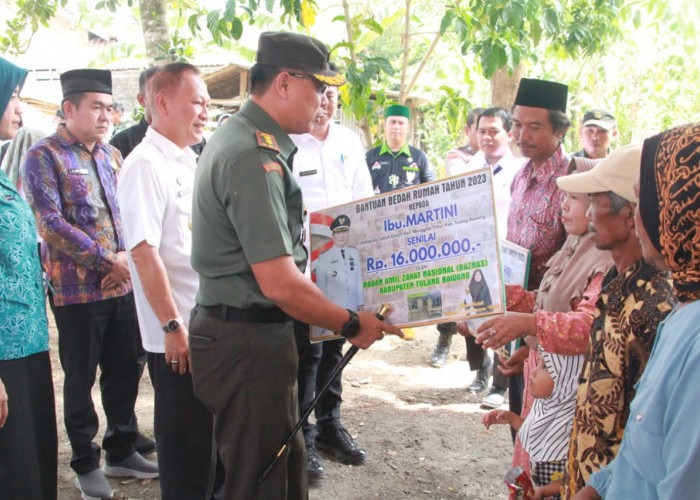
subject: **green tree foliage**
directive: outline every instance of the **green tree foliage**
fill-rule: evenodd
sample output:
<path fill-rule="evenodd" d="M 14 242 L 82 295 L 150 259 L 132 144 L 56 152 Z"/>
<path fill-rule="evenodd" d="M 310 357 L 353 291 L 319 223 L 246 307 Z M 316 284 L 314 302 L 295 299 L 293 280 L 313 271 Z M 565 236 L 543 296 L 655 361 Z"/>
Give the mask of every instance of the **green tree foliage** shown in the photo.
<path fill-rule="evenodd" d="M 58 9 L 66 5 L 67 0 L 16 0 L 17 11 L 15 17 L 5 22 L 7 28 L 4 33 L 0 34 L 0 52 L 13 54 L 17 55 L 26 51 L 30 43 L 32 35 L 42 26 L 49 27 L 49 22 L 56 14 Z"/>

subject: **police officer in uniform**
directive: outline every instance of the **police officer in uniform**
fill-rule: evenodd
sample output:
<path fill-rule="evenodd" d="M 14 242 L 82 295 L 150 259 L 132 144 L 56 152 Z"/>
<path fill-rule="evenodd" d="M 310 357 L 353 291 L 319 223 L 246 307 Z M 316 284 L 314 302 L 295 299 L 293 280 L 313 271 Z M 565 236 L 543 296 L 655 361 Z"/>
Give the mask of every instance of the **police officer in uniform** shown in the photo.
<path fill-rule="evenodd" d="M 375 195 L 435 180 L 436 176 L 426 155 L 419 149 L 408 145 L 406 140 L 410 126 L 410 110 L 404 105 L 392 105 L 386 109 L 384 127 L 386 138 L 382 145 L 370 150 L 366 154 L 366 161 L 371 174 Z"/>
<path fill-rule="evenodd" d="M 225 499 L 308 498 L 305 449 L 301 433 L 291 442 L 265 480 L 259 483 L 258 478 L 275 456 L 299 417 L 296 382 L 298 360 L 291 317 L 338 332 L 355 345 L 366 349 L 385 332 L 404 336 L 398 329 L 368 313 L 349 311 L 329 301 L 303 273 L 308 256 L 304 246 L 302 194 L 291 172 L 296 149 L 288 134 L 310 132 L 312 122 L 325 97 L 326 85 L 341 86 L 346 79 L 328 67 L 328 48 L 318 40 L 296 33 L 266 32 L 260 36 L 256 63 L 251 69 L 251 99 L 216 131 L 200 158 L 193 195 L 193 233 L 192 266 L 199 274 L 200 285 L 190 323 L 190 350 L 195 394 L 215 415 L 215 437 L 225 470 Z"/>

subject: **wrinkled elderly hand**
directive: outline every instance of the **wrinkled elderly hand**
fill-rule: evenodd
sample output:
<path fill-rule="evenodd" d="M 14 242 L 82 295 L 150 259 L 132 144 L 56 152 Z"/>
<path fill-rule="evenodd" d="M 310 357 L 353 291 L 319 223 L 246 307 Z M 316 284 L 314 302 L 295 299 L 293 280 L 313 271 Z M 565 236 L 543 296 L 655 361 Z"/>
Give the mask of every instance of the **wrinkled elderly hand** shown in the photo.
<path fill-rule="evenodd" d="M 494 317 L 484 322 L 477 330 L 478 335 L 476 342 L 486 348 L 496 349 L 518 338 L 528 335 L 536 335 L 536 323 L 534 314 L 525 313 L 507 312 L 509 313 Z"/>

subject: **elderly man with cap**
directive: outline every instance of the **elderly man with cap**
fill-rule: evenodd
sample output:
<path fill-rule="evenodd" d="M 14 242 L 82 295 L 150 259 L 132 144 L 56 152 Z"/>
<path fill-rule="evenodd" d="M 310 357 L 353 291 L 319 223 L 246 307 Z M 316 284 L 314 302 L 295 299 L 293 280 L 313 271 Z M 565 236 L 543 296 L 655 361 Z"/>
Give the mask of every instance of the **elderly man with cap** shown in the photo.
<path fill-rule="evenodd" d="M 700 235 L 698 228 L 700 201 L 698 190 L 700 171 L 700 122 L 671 129 L 644 141 L 640 176 L 634 187 L 640 199 L 636 214 L 636 228 L 645 258 L 670 271 L 679 303 L 659 326 L 653 351 L 636 389 L 636 395 L 631 404 L 623 438 L 616 459 L 591 476 L 587 487 L 580 492 L 576 499 L 603 498 L 684 499 L 698 497 L 698 472 L 700 468 L 700 434 L 696 418 L 700 408 L 695 387 L 700 381 Z"/>
<path fill-rule="evenodd" d="M 329 86 L 326 90 L 326 98 L 314 119 L 310 133 L 290 136 L 298 148 L 295 158 L 294 176 L 301 189 L 307 210 L 311 212 L 373 196 L 372 180 L 364 159 L 364 148 L 359 137 L 350 129 L 334 122 L 338 104 L 338 87 Z M 300 408 L 302 413 L 309 407 L 314 398 L 315 391 L 320 388 L 327 379 L 330 372 L 341 358 L 344 341 L 339 339 L 317 343 L 310 343 L 309 325 L 301 322 L 295 322 L 295 332 L 299 354 L 298 384 Z M 335 454 L 344 460 L 353 463 L 361 463 L 365 458 L 365 454 L 343 428 L 340 422 L 340 410 L 342 390 L 341 374 L 334 381 L 330 389 L 317 405 L 315 413 L 317 428 L 322 431 L 320 441 L 331 445 Z M 314 429 L 307 419 L 302 427 L 307 449 L 307 466 L 310 483 L 320 479 L 324 471 L 316 446 Z M 358 257 L 354 261 L 359 284 L 361 281 Z M 352 291 L 352 302 L 356 304 L 357 291 Z M 309 230 L 305 244 L 309 248 Z M 345 305 L 354 310 L 357 306 Z M 330 69 L 335 69 L 333 64 L 329 63 Z M 362 298 L 361 283 L 359 294 Z"/>
<path fill-rule="evenodd" d="M 579 130 L 579 137 L 584 147 L 579 151 L 571 155 L 578 156 L 594 159 L 598 159 L 605 158 L 610 152 L 610 146 L 617 133 L 615 117 L 607 111 L 600 109 L 593 109 L 585 112 L 583 118 L 582 124 Z"/>
<path fill-rule="evenodd" d="M 406 140 L 410 127 L 410 111 L 408 107 L 399 104 L 390 106 L 386 109 L 385 116 L 384 129 L 386 137 L 383 144 L 366 152 L 366 162 L 371 174 L 375 194 L 383 193 L 416 185 L 435 180 L 436 176 L 428 159 L 422 151 L 407 144 Z"/>
<path fill-rule="evenodd" d="M 385 332 L 403 336 L 400 330 L 366 312 L 349 311 L 329 301 L 304 274 L 308 256 L 304 245 L 302 193 L 292 173 L 295 146 L 288 134 L 308 133 L 329 85 L 340 86 L 346 79 L 328 67 L 328 48 L 316 39 L 295 33 L 267 32 L 260 36 L 256 63 L 251 69 L 251 99 L 214 134 L 204 151 L 196 173 L 193 200 L 193 236 L 192 263 L 201 280 L 190 322 L 190 351 L 195 395 L 214 413 L 217 445 L 225 468 L 225 498 L 265 499 L 270 498 L 304 498 L 308 497 L 304 440 L 299 434 L 280 452 L 299 416 L 296 383 L 298 361 L 292 318 L 340 333 L 354 345 L 366 349 Z M 263 480 L 257 480 L 279 451 L 280 459 Z"/>
<path fill-rule="evenodd" d="M 0 170 L 0 285 L 0 388 L 0 492 L 4 499 L 19 500 L 28 498 L 46 500 L 55 499 L 57 494 L 57 434 L 53 383 L 49 353 L 49 340 L 42 272 L 37 250 L 34 218 L 30 208 L 7 176 Z M 15 137 L 20 126 L 23 108 L 18 96 L 28 71 L 0 58 L 0 139 L 5 140 Z"/>
<path fill-rule="evenodd" d="M 613 265 L 603 278 L 603 286 L 598 298 L 578 390 L 575 416 L 571 436 L 564 489 L 565 497 L 570 498 L 585 485 L 591 474 L 610 462 L 618 452 L 637 384 L 649 358 L 659 323 L 675 306 L 676 298 L 670 277 L 643 257 L 642 248 L 635 232 L 635 208 L 637 200 L 633 187 L 640 170 L 641 144 L 619 148 L 589 171 L 558 178 L 557 183 L 563 191 L 578 193 L 590 193 L 591 205 L 587 212 L 593 244 L 599 249 L 612 251 Z"/>
<path fill-rule="evenodd" d="M 49 300 L 59 332 L 59 355 L 65 375 L 64 394 L 64 419 L 72 450 L 71 466 L 77 474 L 76 484 L 85 498 L 109 497 L 113 492 L 104 476 L 121 477 L 154 478 L 158 476 L 158 465 L 145 459 L 133 448 L 137 434 L 134 412 L 140 374 L 136 357 L 137 318 L 116 196 L 116 177 L 122 160 L 119 152 L 102 141 L 108 129 L 111 107 L 111 72 L 103 70 L 86 69 L 66 72 L 60 76 L 64 99 L 62 105 L 67 118 L 66 126 L 33 146 L 28 152 L 22 179 L 27 198 L 35 213 L 39 233 L 47 247 L 47 267 L 51 286 Z M 106 453 L 104 470 L 99 469 L 100 447 L 92 441 L 100 426 L 91 395 L 98 364 L 101 370 L 100 383 L 103 407 L 107 418 L 107 429 L 102 443 Z"/>

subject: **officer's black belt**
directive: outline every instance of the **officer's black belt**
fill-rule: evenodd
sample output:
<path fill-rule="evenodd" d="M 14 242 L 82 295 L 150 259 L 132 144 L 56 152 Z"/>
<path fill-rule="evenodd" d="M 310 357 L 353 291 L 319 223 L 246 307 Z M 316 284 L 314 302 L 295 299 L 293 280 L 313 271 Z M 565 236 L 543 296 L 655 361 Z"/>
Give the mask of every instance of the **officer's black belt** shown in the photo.
<path fill-rule="evenodd" d="M 292 318 L 278 307 L 264 308 L 241 309 L 225 305 L 207 306 L 201 305 L 197 305 L 198 310 L 206 316 L 219 319 L 225 322 L 271 323 L 276 323 L 290 321 Z"/>

